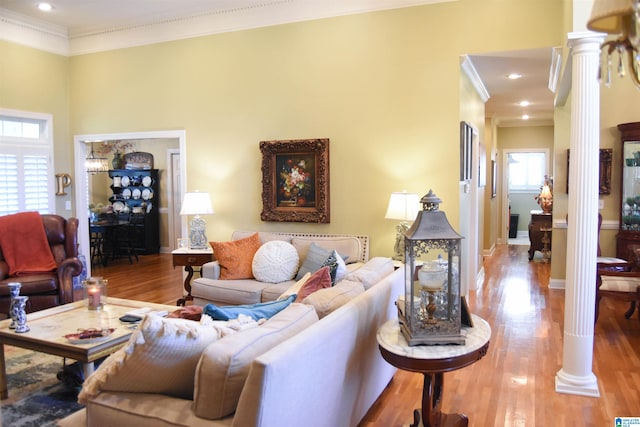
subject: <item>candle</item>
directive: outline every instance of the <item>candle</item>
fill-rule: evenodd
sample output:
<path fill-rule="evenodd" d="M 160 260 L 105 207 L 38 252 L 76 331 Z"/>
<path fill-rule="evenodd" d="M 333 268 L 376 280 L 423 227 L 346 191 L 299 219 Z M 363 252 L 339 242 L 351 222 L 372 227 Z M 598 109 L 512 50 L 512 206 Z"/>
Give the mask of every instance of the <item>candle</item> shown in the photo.
<path fill-rule="evenodd" d="M 100 285 L 90 285 L 88 289 L 88 308 L 92 310 L 98 310 L 101 306 L 101 297 L 102 293 Z"/>

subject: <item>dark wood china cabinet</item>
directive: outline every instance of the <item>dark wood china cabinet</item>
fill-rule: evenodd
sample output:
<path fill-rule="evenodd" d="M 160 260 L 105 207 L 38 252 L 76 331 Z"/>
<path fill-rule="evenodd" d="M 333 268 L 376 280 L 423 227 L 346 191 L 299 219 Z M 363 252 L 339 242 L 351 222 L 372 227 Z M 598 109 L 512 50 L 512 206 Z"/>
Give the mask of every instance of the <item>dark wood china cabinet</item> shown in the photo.
<path fill-rule="evenodd" d="M 617 125 L 621 135 L 622 148 L 621 183 L 621 204 L 619 224 L 619 232 L 617 236 L 616 252 L 616 256 L 624 259 L 628 259 L 628 249 L 630 245 L 640 245 L 640 122 L 635 122 Z"/>

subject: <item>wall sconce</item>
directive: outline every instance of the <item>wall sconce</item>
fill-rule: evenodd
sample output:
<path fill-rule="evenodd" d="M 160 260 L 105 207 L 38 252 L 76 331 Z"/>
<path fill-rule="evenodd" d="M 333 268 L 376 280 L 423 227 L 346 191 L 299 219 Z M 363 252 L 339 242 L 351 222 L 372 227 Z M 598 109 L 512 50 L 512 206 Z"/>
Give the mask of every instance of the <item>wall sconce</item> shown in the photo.
<path fill-rule="evenodd" d="M 64 188 L 69 187 L 72 183 L 72 179 L 70 175 L 66 173 L 61 173 L 63 174 L 56 174 L 55 177 L 56 177 L 57 189 L 55 195 L 59 196 L 68 194 L 64 191 Z"/>
<path fill-rule="evenodd" d="M 599 77 L 602 81 L 603 67 L 606 66 L 606 75 L 605 84 L 608 88 L 611 83 L 612 54 L 617 51 L 618 55 L 617 71 L 620 78 L 627 75 L 624 63 L 626 61 L 633 83 L 640 88 L 640 67 L 638 55 L 638 50 L 640 46 L 640 27 L 639 10 L 640 0 L 595 0 L 593 4 L 592 13 L 587 25 L 590 30 L 615 35 L 621 35 L 618 39 L 603 43 L 601 47 L 603 59 L 600 65 Z"/>
<path fill-rule="evenodd" d="M 206 223 L 199 215 L 212 214 L 214 213 L 209 193 L 197 192 L 189 192 L 184 195 L 180 212 L 180 216 L 196 215 L 190 222 L 189 238 L 190 242 L 190 249 L 207 249 L 208 242 L 205 231 L 206 227 Z"/>
<path fill-rule="evenodd" d="M 419 195 L 416 193 L 407 193 L 405 189 L 403 192 L 393 192 L 390 197 L 387 211 L 385 215 L 385 219 L 392 219 L 401 221 L 396 227 L 396 239 L 394 247 L 394 254 L 393 259 L 404 262 L 404 233 L 409 229 L 409 223 L 406 221 L 413 221 L 415 218 L 419 209 Z"/>

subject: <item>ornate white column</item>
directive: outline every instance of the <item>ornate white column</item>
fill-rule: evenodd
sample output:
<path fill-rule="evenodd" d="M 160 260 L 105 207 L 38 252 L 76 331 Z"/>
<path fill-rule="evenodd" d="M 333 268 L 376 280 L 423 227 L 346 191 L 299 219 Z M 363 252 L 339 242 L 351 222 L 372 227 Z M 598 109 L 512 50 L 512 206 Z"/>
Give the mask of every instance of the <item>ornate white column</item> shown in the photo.
<path fill-rule="evenodd" d="M 567 248 L 564 329 L 563 352 L 563 365 L 556 375 L 556 391 L 560 392 L 598 397 L 599 393 L 597 379 L 592 371 L 594 331 L 595 291 L 597 244 L 598 184 L 599 174 L 600 88 L 597 79 L 600 49 L 603 37 L 595 32 L 570 33 L 568 43 L 572 51 L 571 127 L 570 138 L 571 162 L 569 182 Z"/>

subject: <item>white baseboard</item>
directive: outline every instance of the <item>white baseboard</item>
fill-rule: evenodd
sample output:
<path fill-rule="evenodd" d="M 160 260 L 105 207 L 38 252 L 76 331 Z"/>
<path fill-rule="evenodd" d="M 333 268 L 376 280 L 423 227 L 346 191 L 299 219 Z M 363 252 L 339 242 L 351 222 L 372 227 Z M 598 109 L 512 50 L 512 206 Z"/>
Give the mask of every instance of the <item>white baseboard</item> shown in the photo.
<path fill-rule="evenodd" d="M 549 282 L 549 289 L 553 289 L 564 290 L 565 288 L 565 279 L 555 279 L 551 278 Z"/>

